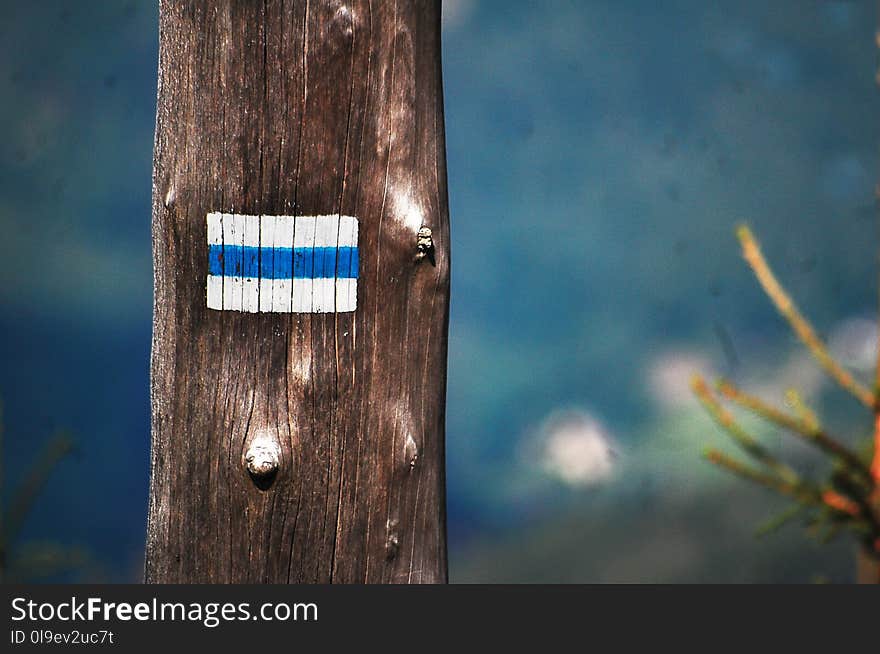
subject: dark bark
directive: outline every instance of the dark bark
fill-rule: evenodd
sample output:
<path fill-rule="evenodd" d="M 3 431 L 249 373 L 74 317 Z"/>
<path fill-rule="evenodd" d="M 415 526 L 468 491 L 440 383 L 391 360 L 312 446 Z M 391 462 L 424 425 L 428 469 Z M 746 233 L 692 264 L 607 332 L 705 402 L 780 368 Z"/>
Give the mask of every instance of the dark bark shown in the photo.
<path fill-rule="evenodd" d="M 444 418 L 448 307 L 449 245 L 438 1 L 230 0 L 161 1 L 158 111 L 154 169 L 153 230 L 155 297 L 152 366 L 152 461 L 146 566 L 147 582 L 325 583 L 330 582 L 445 582 L 446 574 L 444 487 Z M 358 306 L 352 313 L 244 313 L 206 309 L 206 214 L 215 211 L 260 215 L 352 215 L 360 220 Z M 255 435 L 276 440 L 282 450 L 275 478 L 257 483 L 248 472 L 244 455 Z M 418 256 L 418 230 L 430 227 L 434 249 L 430 257 Z"/>

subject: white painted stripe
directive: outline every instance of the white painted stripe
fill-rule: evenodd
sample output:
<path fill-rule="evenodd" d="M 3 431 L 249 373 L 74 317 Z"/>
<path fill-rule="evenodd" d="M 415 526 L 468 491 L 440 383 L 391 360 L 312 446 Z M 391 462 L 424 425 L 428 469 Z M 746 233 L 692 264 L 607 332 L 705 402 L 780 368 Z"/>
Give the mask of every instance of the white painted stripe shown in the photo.
<path fill-rule="evenodd" d="M 297 216 L 296 220 L 314 221 L 319 227 L 320 234 L 328 234 L 332 232 L 340 234 L 339 246 L 357 246 L 357 219 L 351 216 L 328 214 L 316 216 Z M 258 222 L 270 219 L 293 219 L 293 216 L 260 216 L 245 214 L 225 214 L 218 212 L 212 212 L 207 215 L 209 226 L 213 222 L 219 225 L 223 216 L 232 215 L 240 219 L 254 219 Z M 244 246 L 265 247 L 266 243 L 260 239 L 256 233 L 248 232 L 240 244 Z M 308 242 L 310 246 L 321 247 L 335 246 L 337 242 L 335 237 L 321 237 L 317 240 Z M 354 240 L 342 240 L 342 234 L 351 234 Z M 220 243 L 221 241 L 212 241 L 208 243 Z M 323 231 L 325 227 L 327 231 Z"/>
<path fill-rule="evenodd" d="M 296 312 L 313 312 L 313 279 L 293 278 L 292 291 L 292 298 L 291 311 Z M 315 216 L 298 216 L 295 221 L 294 248 L 309 248 L 314 247 L 317 221 Z"/>
<path fill-rule="evenodd" d="M 335 312 L 347 312 L 356 310 L 357 293 L 357 279 L 348 278 L 348 279 L 335 279 L 336 301 Z"/>
<path fill-rule="evenodd" d="M 312 298 L 313 280 L 307 279 L 296 278 L 292 280 L 292 293 L 291 312 L 312 312 Z"/>
<path fill-rule="evenodd" d="M 339 217 L 335 215 L 321 215 L 315 217 L 316 225 L 316 234 L 314 247 L 335 247 L 337 238 Z"/>
<path fill-rule="evenodd" d="M 313 247 L 315 244 L 315 235 L 316 231 L 317 217 L 313 216 L 296 216 L 295 222 L 294 247 Z"/>
<path fill-rule="evenodd" d="M 313 285 L 313 302 L 312 311 L 320 313 L 326 313 L 335 311 L 335 278 L 315 278 Z M 337 245 L 339 220 L 337 216 L 319 216 L 316 221 L 315 247 L 336 249 Z M 326 260 L 316 258 L 315 267 L 321 269 L 315 275 L 320 274 L 326 264 Z M 335 268 L 335 260 L 331 265 Z M 333 257 L 335 258 L 335 251 Z"/>
<path fill-rule="evenodd" d="M 223 308 L 223 276 L 207 275 L 207 307 L 211 309 L 222 310 Z"/>
<path fill-rule="evenodd" d="M 278 313 L 291 313 L 291 304 L 293 292 L 293 279 L 275 279 L 273 282 L 273 306 L 272 311 Z"/>
<path fill-rule="evenodd" d="M 357 302 L 357 279 L 325 277 L 286 279 L 244 277 L 241 267 L 246 262 L 237 260 L 233 257 L 226 257 L 224 275 L 208 275 L 206 286 L 207 306 L 214 309 L 254 312 L 335 312 L 355 311 Z M 257 216 L 211 212 L 206 215 L 208 245 L 220 245 L 258 248 L 262 255 L 280 249 L 290 253 L 293 248 L 301 248 L 307 251 L 316 248 L 358 247 L 358 221 L 355 217 L 335 215 L 307 216 Z M 312 255 L 313 271 L 320 276 L 326 268 L 322 252 L 320 257 Z M 248 269 L 252 270 L 261 265 L 259 259 L 249 262 Z M 286 266 L 292 271 L 297 265 L 291 261 Z M 335 269 L 336 261 L 326 263 Z"/>
<path fill-rule="evenodd" d="M 314 297 L 313 302 L 312 312 L 317 313 L 331 313 L 335 312 L 335 279 L 330 278 L 313 279 L 313 293 Z"/>
<path fill-rule="evenodd" d="M 243 281 L 242 311 L 253 313 L 259 310 L 259 277 L 245 277 Z M 244 220 L 244 245 L 254 246 L 258 248 L 260 243 L 260 216 L 247 215 L 242 217 Z"/>
<path fill-rule="evenodd" d="M 242 304 L 242 277 L 233 273 L 224 275 L 223 296 L 223 309 L 240 311 Z M 242 245 L 244 233 L 242 217 L 231 214 L 222 214 L 223 232 L 223 239 L 224 245 Z"/>
<path fill-rule="evenodd" d="M 242 296 L 242 312 L 254 313 L 258 312 L 258 298 L 259 278 L 246 276 L 242 278 L 243 295 Z M 247 293 L 249 289 L 254 291 L 253 303 L 252 308 L 245 308 L 245 303 L 250 301 L 247 296 Z"/>
<path fill-rule="evenodd" d="M 222 310 L 223 306 L 223 277 L 218 275 L 209 275 L 207 277 L 206 291 L 207 297 L 207 307 L 211 309 Z M 222 245 L 223 238 L 221 214 L 215 212 L 207 214 L 207 241 L 209 245 Z"/>
<path fill-rule="evenodd" d="M 336 280 L 336 312 L 355 311 L 357 302 L 357 278 L 341 278 Z M 358 222 L 356 218 L 349 216 L 341 216 L 339 228 L 339 247 L 358 247 Z"/>
<path fill-rule="evenodd" d="M 292 279 L 274 279 L 272 284 L 273 294 L 272 307 L 273 312 L 290 312 L 293 288 Z M 292 248 L 294 240 L 294 225 L 295 219 L 291 216 L 276 216 L 275 221 L 275 226 L 273 246 L 277 248 Z"/>
<path fill-rule="evenodd" d="M 273 216 L 262 216 L 260 220 L 260 244 L 262 256 L 273 256 L 270 249 L 274 247 L 274 237 L 276 226 L 277 217 Z M 273 294 L 274 281 L 271 277 L 267 278 L 261 277 L 259 281 L 259 312 L 273 312 Z M 265 266 L 261 266 L 261 271 Z"/>
<path fill-rule="evenodd" d="M 339 216 L 338 247 L 356 247 L 358 236 L 358 224 L 356 218 L 349 216 Z"/>
<path fill-rule="evenodd" d="M 235 214 L 235 218 L 242 221 L 245 226 L 245 232 L 241 244 L 244 246 L 259 247 L 260 243 L 259 230 L 260 216 L 245 214 Z"/>
<path fill-rule="evenodd" d="M 222 245 L 223 241 L 222 220 L 222 213 L 214 212 L 207 214 L 207 241 L 209 245 Z"/>

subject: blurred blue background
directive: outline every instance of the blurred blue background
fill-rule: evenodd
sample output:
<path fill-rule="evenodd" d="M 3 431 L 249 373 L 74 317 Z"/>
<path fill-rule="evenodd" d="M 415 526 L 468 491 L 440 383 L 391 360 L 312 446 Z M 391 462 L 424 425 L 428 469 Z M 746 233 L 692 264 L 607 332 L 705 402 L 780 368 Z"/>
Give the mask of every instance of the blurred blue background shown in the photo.
<path fill-rule="evenodd" d="M 725 374 L 778 403 L 789 386 L 797 386 L 851 444 L 867 434 L 869 419 L 816 371 L 760 291 L 740 257 L 732 229 L 739 220 L 751 223 L 780 277 L 839 355 L 858 374 L 869 377 L 875 348 L 877 222 L 874 195 L 878 146 L 874 4 L 870 1 L 744 0 L 733 2 L 614 0 L 530 2 L 445 0 L 443 21 L 445 101 L 454 262 L 447 434 L 450 571 L 452 581 L 851 581 L 854 577 L 851 544 L 816 545 L 796 526 L 758 541 L 754 529 L 785 505 L 771 495 L 723 475 L 699 458 L 704 445 L 728 446 L 687 392 L 690 373 Z M 4 496 L 15 486 L 55 428 L 69 428 L 79 443 L 78 455 L 61 463 L 30 512 L 17 545 L 55 543 L 81 551 L 87 563 L 57 578 L 130 581 L 141 575 L 147 494 L 149 433 L 148 365 L 151 315 L 150 198 L 157 59 L 157 10 L 152 2 L 5 2 L 0 27 L 0 234 L 0 395 L 4 408 Z M 822 470 L 806 448 L 769 432 L 764 439 L 804 471 Z"/>

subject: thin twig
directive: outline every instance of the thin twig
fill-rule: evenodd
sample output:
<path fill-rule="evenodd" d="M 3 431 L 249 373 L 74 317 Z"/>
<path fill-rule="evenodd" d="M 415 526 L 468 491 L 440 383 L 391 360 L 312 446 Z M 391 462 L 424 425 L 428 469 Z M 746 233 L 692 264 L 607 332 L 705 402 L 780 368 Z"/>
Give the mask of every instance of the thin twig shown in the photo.
<path fill-rule="evenodd" d="M 796 503 L 781 513 L 768 519 L 757 528 L 756 535 L 760 536 L 764 536 L 777 531 L 796 518 L 802 515 L 808 507 L 808 505 Z"/>
<path fill-rule="evenodd" d="M 795 411 L 800 419 L 807 427 L 813 431 L 821 431 L 821 425 L 817 415 L 805 402 L 798 391 L 794 388 L 786 390 L 786 401 Z"/>
<path fill-rule="evenodd" d="M 715 465 L 741 477 L 796 500 L 800 503 L 806 505 L 824 506 L 852 518 L 861 518 L 861 512 L 857 504 L 831 489 L 827 489 L 818 494 L 814 493 L 809 487 L 802 483 L 789 483 L 773 475 L 759 471 L 715 449 L 708 449 L 703 453 L 707 460 Z"/>
<path fill-rule="evenodd" d="M 744 451 L 776 473 L 785 484 L 796 485 L 801 483 L 799 475 L 790 467 L 780 461 L 735 421 L 733 415 L 722 406 L 714 396 L 703 378 L 696 374 L 692 379 L 691 385 L 694 392 L 712 418 L 723 428 Z"/>
<path fill-rule="evenodd" d="M 821 496 L 823 501 L 828 507 L 851 516 L 856 517 L 860 516 L 862 512 L 859 505 L 836 491 L 828 489 L 823 492 Z"/>
<path fill-rule="evenodd" d="M 865 479 L 870 477 L 870 472 L 864 463 L 857 454 L 819 428 L 817 419 L 806 421 L 788 414 L 766 403 L 759 398 L 740 389 L 734 384 L 726 380 L 720 380 L 717 384 L 718 392 L 725 398 L 795 434 L 827 453 L 839 459 Z"/>
<path fill-rule="evenodd" d="M 853 395 L 866 406 L 873 409 L 876 405 L 874 393 L 860 383 L 832 357 L 810 323 L 805 319 L 789 296 L 779 283 L 764 258 L 756 240 L 747 226 L 743 225 L 736 230 L 741 243 L 743 256 L 750 266 L 767 294 L 773 302 L 777 309 L 788 322 L 796 334 L 823 368 L 843 388 Z"/>
<path fill-rule="evenodd" d="M 704 451 L 704 456 L 709 462 L 738 476 L 797 500 L 802 503 L 821 504 L 821 497 L 812 493 L 801 484 L 788 482 L 772 474 L 765 473 L 735 459 L 714 448 L 710 448 Z"/>

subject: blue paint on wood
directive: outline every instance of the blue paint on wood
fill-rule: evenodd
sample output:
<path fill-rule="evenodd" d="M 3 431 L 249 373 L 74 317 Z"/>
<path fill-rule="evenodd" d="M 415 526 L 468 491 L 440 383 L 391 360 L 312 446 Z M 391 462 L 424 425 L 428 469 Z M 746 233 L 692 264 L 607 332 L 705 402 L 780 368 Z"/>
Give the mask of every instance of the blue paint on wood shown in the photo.
<path fill-rule="evenodd" d="M 222 245 L 212 245 L 209 249 L 209 270 L 211 275 L 223 275 L 224 265 L 224 257 Z"/>
<path fill-rule="evenodd" d="M 223 248 L 222 258 L 224 262 L 224 266 L 221 274 L 228 276 L 241 276 L 242 271 L 243 253 L 243 248 L 230 246 L 226 247 L 220 246 L 211 246 L 212 248 L 219 247 Z"/>
<path fill-rule="evenodd" d="M 220 276 L 235 276 L 270 279 L 358 278 L 358 247 L 280 248 L 261 248 L 254 246 L 228 246 L 213 244 L 209 246 L 209 274 Z"/>
<path fill-rule="evenodd" d="M 356 252 L 356 248 L 349 248 L 343 247 L 338 250 L 337 259 L 337 277 L 342 278 L 346 278 L 357 277 Z M 353 257 L 354 255 L 355 267 L 354 265 L 355 274 L 351 275 Z"/>
<path fill-rule="evenodd" d="M 295 248 L 294 253 L 294 263 L 293 278 L 306 279 L 313 279 L 313 268 L 314 248 L 308 247 L 304 248 Z"/>
<path fill-rule="evenodd" d="M 292 248 L 274 248 L 274 256 L 273 279 L 293 279 L 293 264 L 294 252 Z"/>
<path fill-rule="evenodd" d="M 260 279 L 274 279 L 274 262 L 276 253 L 273 248 L 260 248 Z"/>
<path fill-rule="evenodd" d="M 322 248 L 313 248 L 313 273 L 312 278 L 323 278 L 324 262 L 326 253 L 326 249 Z"/>
<path fill-rule="evenodd" d="M 257 247 L 245 247 L 243 250 L 243 277 L 249 277 L 260 278 L 260 254 L 261 248 Z M 266 253 L 271 256 L 271 250 Z"/>
<path fill-rule="evenodd" d="M 323 261 L 322 278 L 330 278 L 337 277 L 337 267 L 336 265 L 338 248 L 321 248 L 324 250 L 323 255 Z"/>

